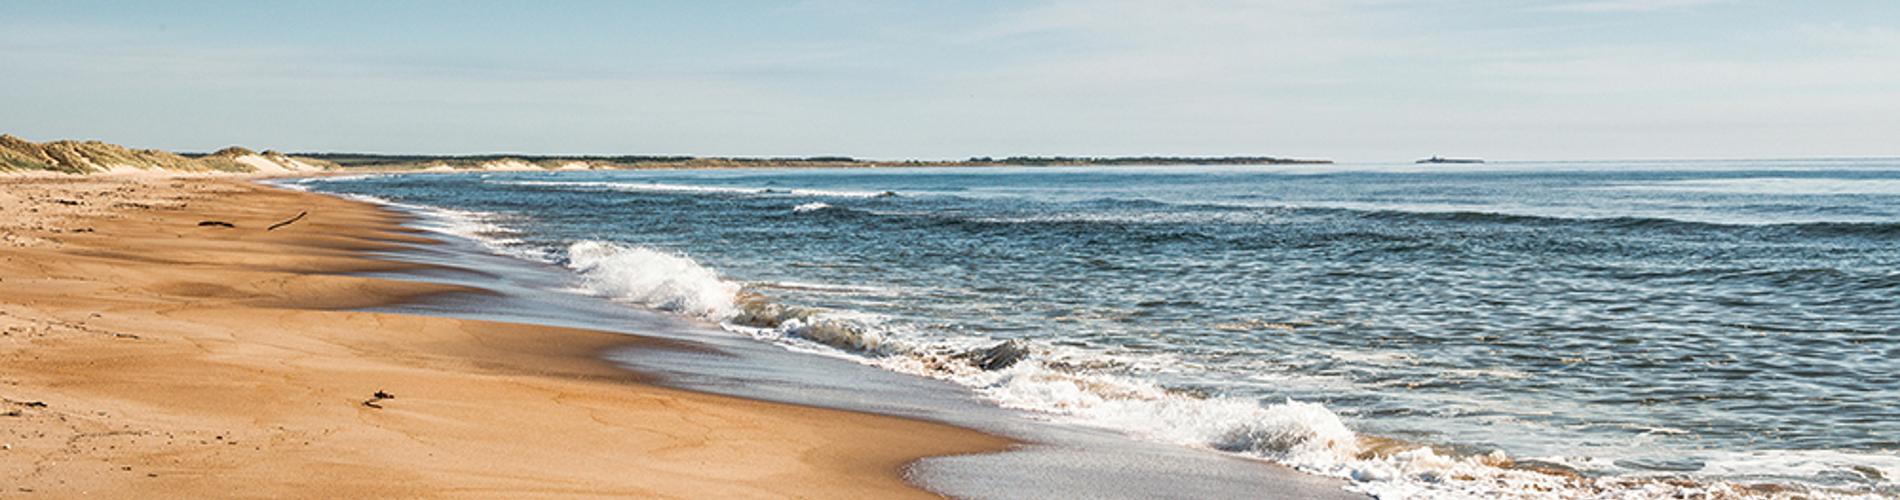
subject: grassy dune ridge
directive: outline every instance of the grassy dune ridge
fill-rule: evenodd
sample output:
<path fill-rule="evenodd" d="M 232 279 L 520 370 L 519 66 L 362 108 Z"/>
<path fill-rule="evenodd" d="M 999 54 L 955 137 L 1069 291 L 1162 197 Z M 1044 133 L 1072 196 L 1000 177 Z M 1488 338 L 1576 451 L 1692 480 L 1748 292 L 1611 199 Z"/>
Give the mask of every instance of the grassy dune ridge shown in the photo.
<path fill-rule="evenodd" d="M 35 143 L 9 135 L 0 135 L 0 171 L 41 171 L 82 174 L 135 171 L 220 172 L 241 173 L 322 170 L 334 168 L 332 164 L 308 158 L 294 158 L 271 150 L 260 153 L 234 146 L 214 153 L 193 155 L 146 149 L 134 149 L 95 140 L 85 141 L 60 140 L 43 143 Z"/>

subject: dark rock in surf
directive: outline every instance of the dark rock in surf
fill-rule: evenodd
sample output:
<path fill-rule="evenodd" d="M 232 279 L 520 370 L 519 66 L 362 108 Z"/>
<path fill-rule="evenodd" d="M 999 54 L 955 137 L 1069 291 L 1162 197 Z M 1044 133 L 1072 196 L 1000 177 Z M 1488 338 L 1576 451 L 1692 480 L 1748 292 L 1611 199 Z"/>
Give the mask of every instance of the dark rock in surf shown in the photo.
<path fill-rule="evenodd" d="M 973 364 L 987 371 L 991 371 L 1006 368 L 1020 361 L 1030 355 L 1026 344 L 1017 340 L 1009 340 L 991 347 L 968 351 L 956 357 L 969 360 Z"/>

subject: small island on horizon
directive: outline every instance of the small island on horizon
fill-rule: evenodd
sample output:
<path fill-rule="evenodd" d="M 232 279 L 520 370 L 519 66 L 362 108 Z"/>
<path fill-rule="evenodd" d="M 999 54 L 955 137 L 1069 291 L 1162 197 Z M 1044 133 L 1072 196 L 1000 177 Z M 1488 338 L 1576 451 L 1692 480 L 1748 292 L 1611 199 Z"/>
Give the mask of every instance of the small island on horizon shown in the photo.
<path fill-rule="evenodd" d="M 1486 162 L 1483 159 L 1477 158 L 1459 158 L 1441 157 L 1436 155 L 1429 158 L 1421 159 L 1414 162 L 1417 164 L 1481 164 Z"/>

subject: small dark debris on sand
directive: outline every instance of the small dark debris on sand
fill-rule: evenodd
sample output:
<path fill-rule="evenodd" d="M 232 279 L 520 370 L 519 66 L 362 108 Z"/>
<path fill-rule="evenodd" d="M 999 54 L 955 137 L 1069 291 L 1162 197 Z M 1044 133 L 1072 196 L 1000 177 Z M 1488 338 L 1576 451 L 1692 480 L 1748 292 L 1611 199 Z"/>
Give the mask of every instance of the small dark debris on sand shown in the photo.
<path fill-rule="evenodd" d="M 383 407 L 377 403 L 381 401 L 396 398 L 391 394 L 380 390 L 373 394 L 373 399 L 364 402 L 363 405 L 371 408 L 382 409 Z"/>

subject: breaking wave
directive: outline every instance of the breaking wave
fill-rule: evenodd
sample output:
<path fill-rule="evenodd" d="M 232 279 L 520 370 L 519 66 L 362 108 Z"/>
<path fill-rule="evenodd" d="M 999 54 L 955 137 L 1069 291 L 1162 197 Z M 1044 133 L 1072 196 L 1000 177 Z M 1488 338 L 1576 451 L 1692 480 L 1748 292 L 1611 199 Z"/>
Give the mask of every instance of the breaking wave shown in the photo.
<path fill-rule="evenodd" d="M 804 350 L 823 349 L 886 369 L 950 381 L 972 387 L 982 396 L 1004 407 L 1032 411 L 1055 420 L 1132 432 L 1154 439 L 1197 445 L 1297 464 L 1335 462 L 1357 454 L 1357 438 L 1334 413 L 1317 404 L 1292 401 L 1263 406 L 1252 401 L 1212 398 L 1172 391 L 1139 379 L 1102 373 L 1090 367 L 1118 362 L 1102 353 L 1055 350 L 1018 341 L 981 338 L 927 339 L 914 328 L 880 314 L 789 305 L 772 300 L 752 289 L 849 291 L 863 288 L 776 283 L 745 285 L 720 278 L 718 273 L 685 256 L 641 247 L 625 247 L 600 241 L 583 241 L 570 246 L 567 266 L 582 278 L 582 288 L 589 293 L 719 323 L 726 329 Z"/>
<path fill-rule="evenodd" d="M 740 286 L 720 279 L 716 273 L 685 256 L 665 253 L 643 247 L 627 248 L 599 241 L 581 241 L 568 247 L 568 266 L 582 277 L 584 289 L 594 294 L 721 323 L 739 313 L 735 303 Z"/>
<path fill-rule="evenodd" d="M 794 208 L 792 212 L 801 214 L 815 212 L 832 208 L 834 207 L 830 204 L 819 202 L 813 202 L 800 205 Z"/>

